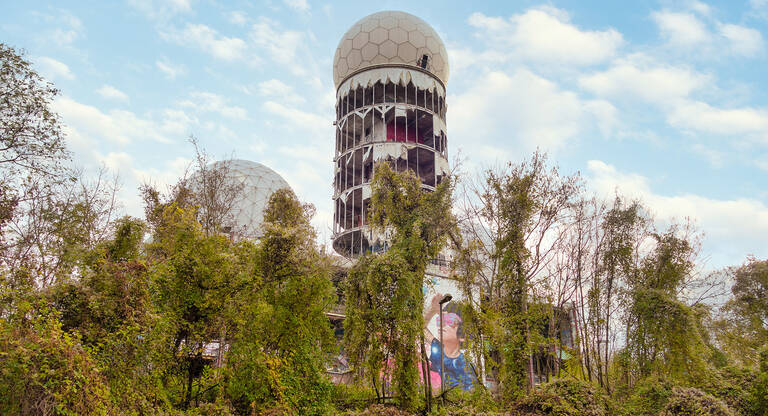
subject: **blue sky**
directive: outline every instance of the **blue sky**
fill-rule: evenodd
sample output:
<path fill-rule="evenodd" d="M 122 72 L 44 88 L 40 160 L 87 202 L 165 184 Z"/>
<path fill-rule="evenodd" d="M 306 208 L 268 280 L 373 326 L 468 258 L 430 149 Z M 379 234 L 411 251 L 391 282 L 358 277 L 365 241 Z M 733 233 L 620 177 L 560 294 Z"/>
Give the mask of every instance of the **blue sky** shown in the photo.
<path fill-rule="evenodd" d="M 264 163 L 283 175 L 302 199 L 314 203 L 319 211 L 315 222 L 323 239 L 330 237 L 334 91 L 331 63 L 339 38 L 354 21 L 379 10 L 403 10 L 430 22 L 448 46 L 451 69 L 448 91 L 448 139 L 451 158 L 460 151 L 467 171 L 496 163 L 527 158 L 536 147 L 548 152 L 564 173 L 580 172 L 592 191 L 609 197 L 615 191 L 644 200 L 661 223 L 691 216 L 706 235 L 702 253 L 709 269 L 743 262 L 747 255 L 768 256 L 768 0 L 708 2 L 523 1 L 511 2 L 386 1 L 369 2 L 294 0 L 250 1 L 130 0 L 65 2 L 4 2 L 0 8 L 0 41 L 25 50 L 37 69 L 62 90 L 54 106 L 67 126 L 68 141 L 78 163 L 93 172 L 102 164 L 120 173 L 125 212 L 137 216 L 143 215 L 136 187 L 145 180 L 161 185 L 174 182 L 190 163 L 193 149 L 185 140 L 193 133 L 208 152 L 221 159 L 232 156 Z"/>

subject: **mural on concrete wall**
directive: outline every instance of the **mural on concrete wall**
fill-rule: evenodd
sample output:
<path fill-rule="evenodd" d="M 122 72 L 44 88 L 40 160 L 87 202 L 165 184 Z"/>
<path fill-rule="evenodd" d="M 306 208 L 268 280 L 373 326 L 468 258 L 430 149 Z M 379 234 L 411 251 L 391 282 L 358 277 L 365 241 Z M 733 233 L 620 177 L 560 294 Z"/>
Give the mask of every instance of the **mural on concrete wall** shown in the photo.
<path fill-rule="evenodd" d="M 424 312 L 425 324 L 425 338 L 429 360 L 429 376 L 433 389 L 439 390 L 443 384 L 446 389 L 457 388 L 469 391 L 477 381 L 475 368 L 465 353 L 463 346 L 466 341 L 463 330 L 464 323 L 459 302 L 459 291 L 454 282 L 447 279 L 433 278 L 433 288 L 425 289 L 425 308 Z M 439 313 L 440 309 L 439 301 L 449 292 L 454 298 L 443 305 L 442 344 L 440 340 L 441 326 Z M 441 375 L 441 352 L 442 354 L 442 378 Z"/>

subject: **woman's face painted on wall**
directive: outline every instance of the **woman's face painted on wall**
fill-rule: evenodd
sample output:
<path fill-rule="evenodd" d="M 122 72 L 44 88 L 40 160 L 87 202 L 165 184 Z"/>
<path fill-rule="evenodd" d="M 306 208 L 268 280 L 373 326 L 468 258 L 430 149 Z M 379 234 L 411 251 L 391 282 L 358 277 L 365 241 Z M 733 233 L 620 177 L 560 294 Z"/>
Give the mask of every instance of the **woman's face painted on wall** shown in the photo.
<path fill-rule="evenodd" d="M 458 339 L 458 329 L 461 322 L 461 318 L 457 314 L 453 313 L 448 313 L 443 315 L 445 323 L 442 326 L 442 331 L 443 339 L 449 341 Z M 437 321 L 438 331 L 438 335 L 441 330 L 440 319 L 438 315 Z"/>

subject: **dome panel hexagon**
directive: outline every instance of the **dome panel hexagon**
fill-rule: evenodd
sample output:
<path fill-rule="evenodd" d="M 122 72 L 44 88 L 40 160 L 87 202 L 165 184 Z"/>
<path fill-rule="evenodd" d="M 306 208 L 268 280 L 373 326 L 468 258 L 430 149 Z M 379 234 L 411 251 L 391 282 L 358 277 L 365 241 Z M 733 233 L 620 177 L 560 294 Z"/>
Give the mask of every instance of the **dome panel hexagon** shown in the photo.
<path fill-rule="evenodd" d="M 356 34 L 354 38 L 352 40 L 352 47 L 359 50 L 360 49 L 368 43 L 369 39 L 369 33 L 367 32 L 362 32 L 357 34 Z"/>
<path fill-rule="evenodd" d="M 382 11 L 368 16 L 355 23 L 345 34 L 335 54 L 333 72 L 336 88 L 348 76 L 355 71 L 378 64 L 395 63 L 417 66 L 423 55 L 427 55 L 431 62 L 426 69 L 446 84 L 449 77 L 449 69 L 447 52 L 441 39 L 431 26 L 416 16 L 401 11 Z"/>

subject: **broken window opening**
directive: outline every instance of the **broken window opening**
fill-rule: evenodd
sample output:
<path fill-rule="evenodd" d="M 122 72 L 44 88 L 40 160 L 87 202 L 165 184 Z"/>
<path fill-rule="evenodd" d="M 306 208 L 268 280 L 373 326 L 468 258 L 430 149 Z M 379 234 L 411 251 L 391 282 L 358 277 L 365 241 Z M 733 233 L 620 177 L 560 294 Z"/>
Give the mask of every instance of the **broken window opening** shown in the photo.
<path fill-rule="evenodd" d="M 392 83 L 388 83 L 384 85 L 384 102 L 389 103 L 394 103 L 395 101 L 395 85 Z"/>
<path fill-rule="evenodd" d="M 372 150 L 370 146 L 363 149 L 364 154 L 363 169 L 363 183 L 369 183 L 371 179 L 373 171 L 373 154 Z"/>
<path fill-rule="evenodd" d="M 405 103 L 406 102 L 406 98 L 405 96 L 406 90 L 405 86 L 404 86 L 399 83 L 395 84 L 394 84 L 396 92 L 395 98 L 395 102 L 401 103 Z"/>
<path fill-rule="evenodd" d="M 370 198 L 368 198 L 363 200 L 363 214 L 364 212 L 363 219 L 363 225 L 368 225 L 370 222 L 370 208 L 369 210 L 370 204 Z"/>
<path fill-rule="evenodd" d="M 418 166 L 417 173 L 423 184 L 434 187 L 435 185 L 435 153 L 429 149 L 417 148 L 417 164 Z"/>
<path fill-rule="evenodd" d="M 427 111 L 421 110 L 416 111 L 417 117 L 417 123 L 416 121 L 417 131 L 418 143 L 426 145 L 435 149 L 435 141 L 433 133 L 433 115 Z"/>
<path fill-rule="evenodd" d="M 373 100 L 374 104 L 380 104 L 384 102 L 384 85 L 379 81 L 378 81 L 374 84 L 373 93 Z"/>
<path fill-rule="evenodd" d="M 373 87 L 369 86 L 365 88 L 364 92 L 364 96 L 363 105 L 368 106 L 373 104 Z"/>
<path fill-rule="evenodd" d="M 429 65 L 429 56 L 426 54 L 424 54 L 417 62 L 418 66 L 422 68 L 423 69 L 428 69 Z"/>
<path fill-rule="evenodd" d="M 416 88 L 413 82 L 409 82 L 406 88 L 406 104 L 412 105 L 416 105 Z"/>
<path fill-rule="evenodd" d="M 358 87 L 354 92 L 354 110 L 356 110 L 362 107 L 363 105 L 364 90 L 362 86 L 358 86 Z"/>
<path fill-rule="evenodd" d="M 373 111 L 368 111 L 363 119 L 363 143 L 369 143 L 373 141 L 373 123 L 374 125 Z"/>

